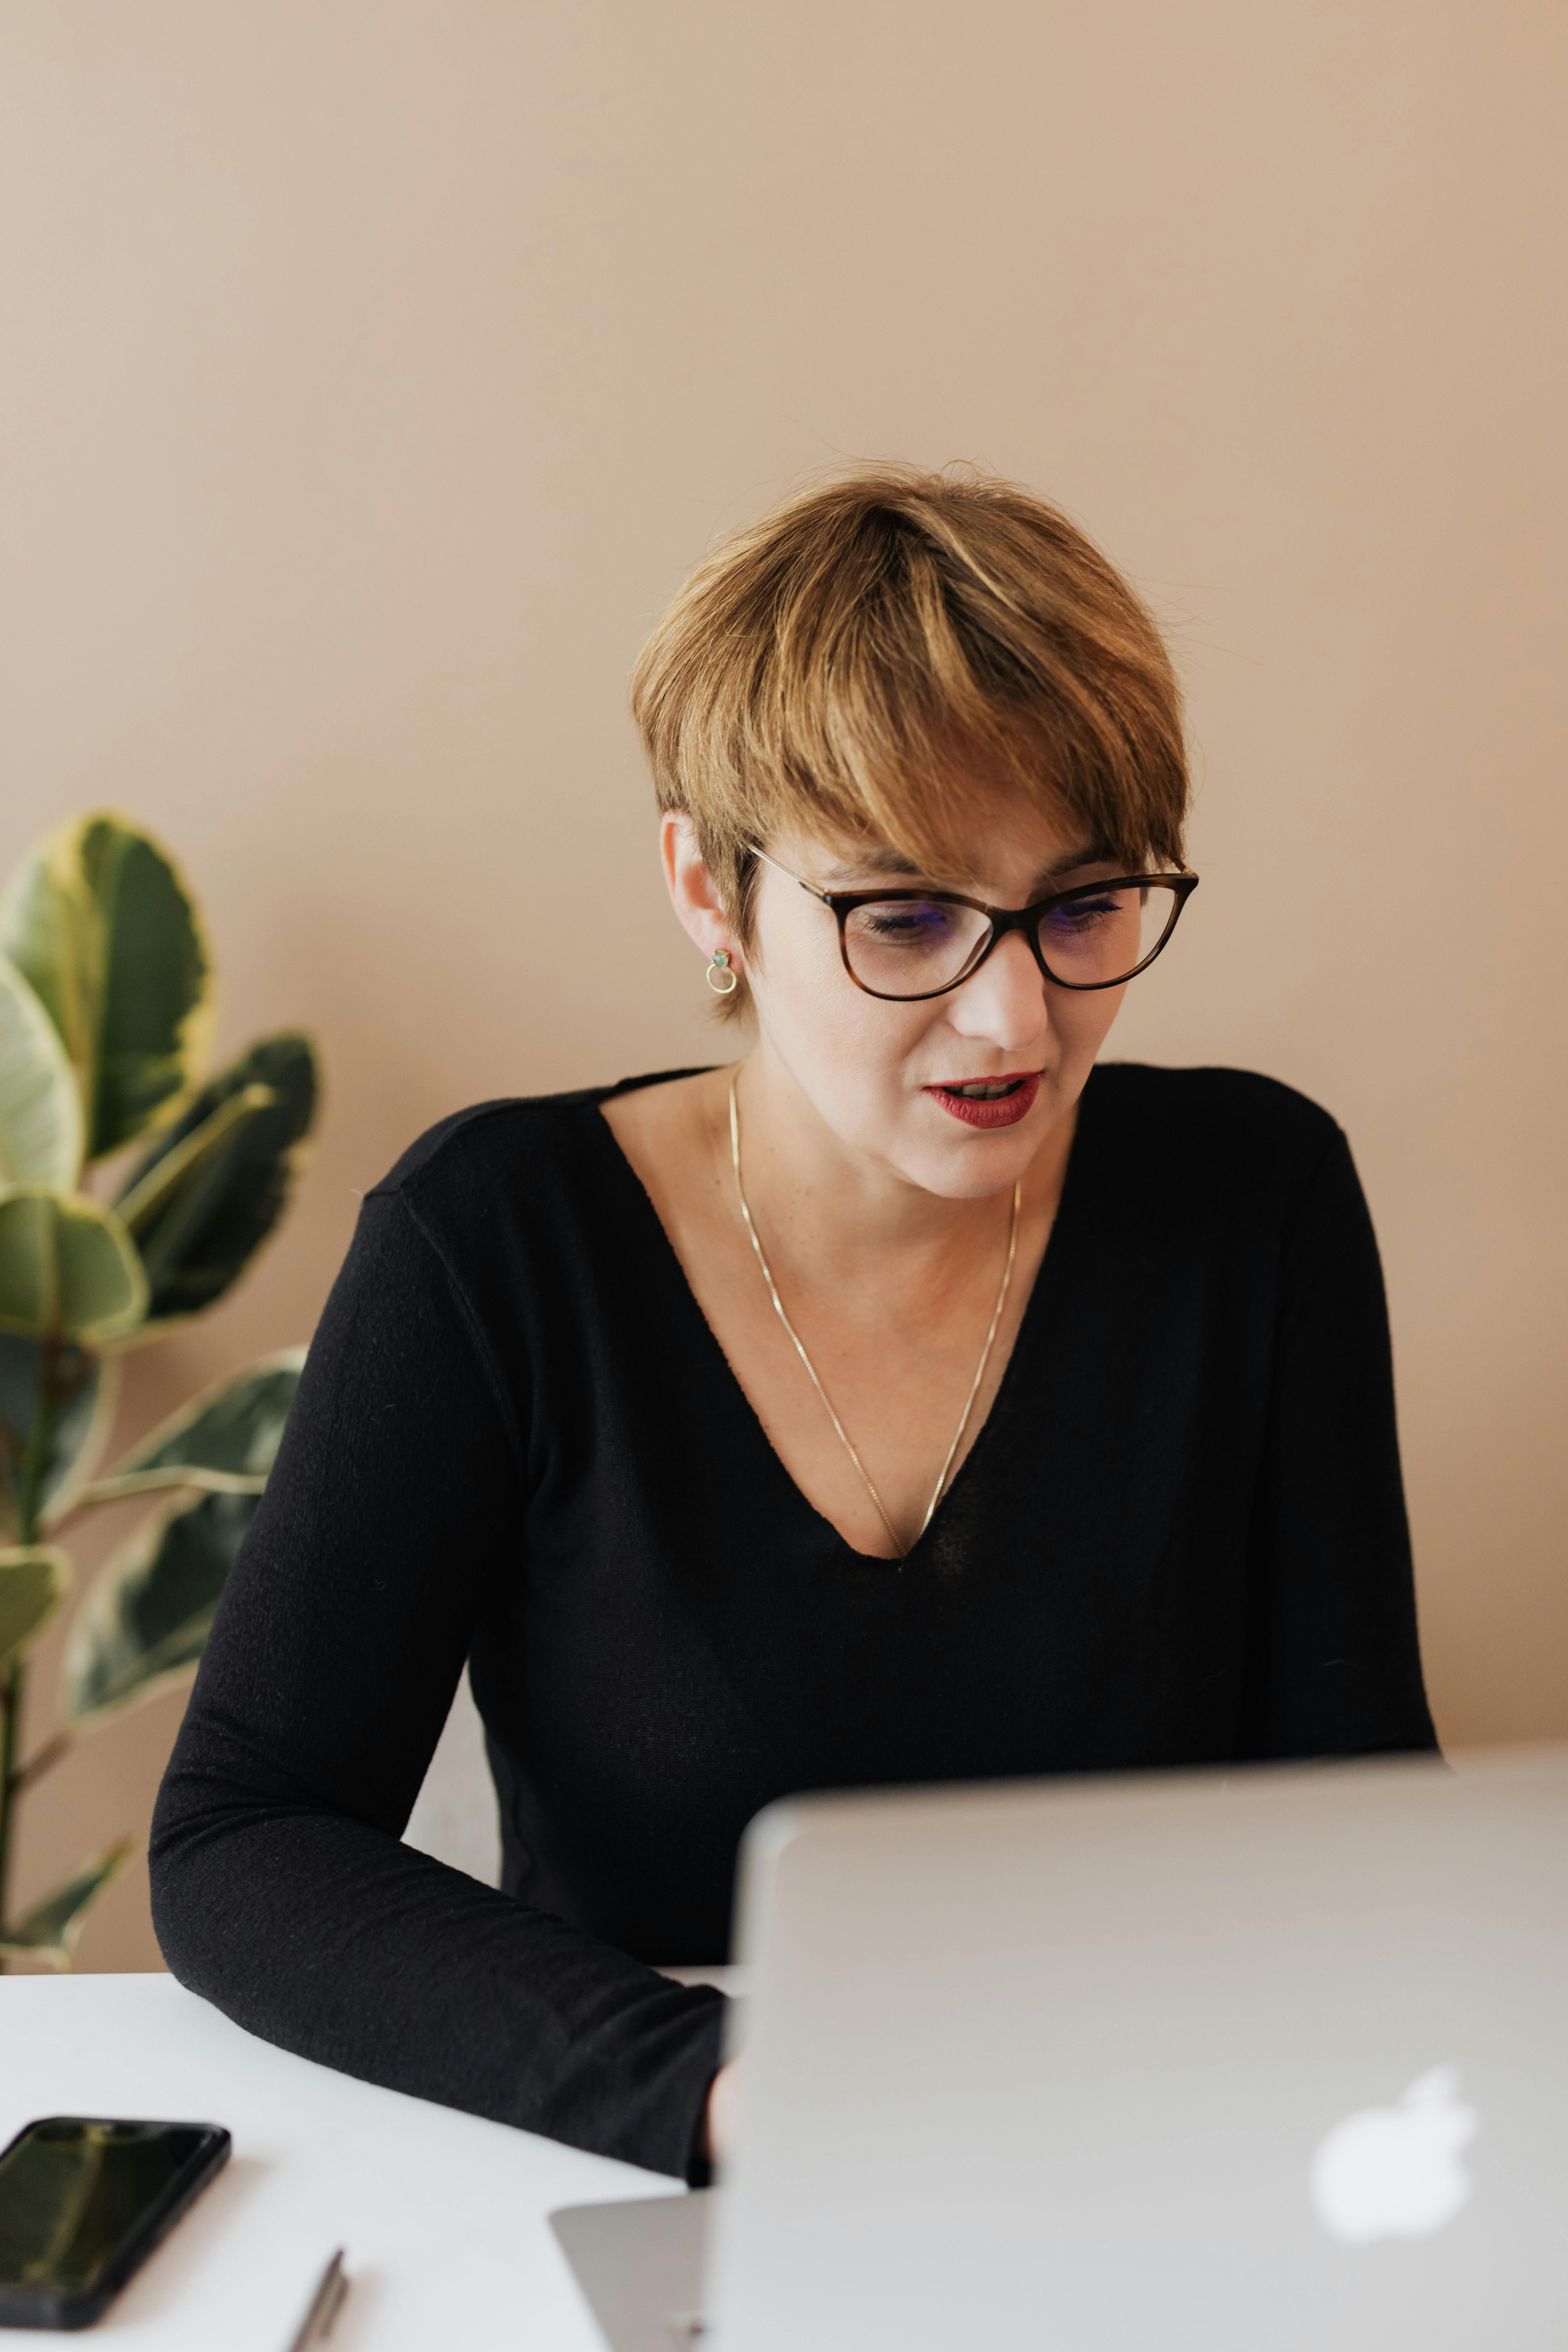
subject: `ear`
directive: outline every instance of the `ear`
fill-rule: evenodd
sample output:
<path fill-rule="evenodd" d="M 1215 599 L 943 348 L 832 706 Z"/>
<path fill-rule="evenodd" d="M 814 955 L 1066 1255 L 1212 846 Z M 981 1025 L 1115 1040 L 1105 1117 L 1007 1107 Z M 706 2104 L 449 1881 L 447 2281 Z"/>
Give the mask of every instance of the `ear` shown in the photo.
<path fill-rule="evenodd" d="M 698 847 L 690 818 L 683 812 L 669 812 L 661 818 L 660 856 L 670 900 L 680 923 L 709 961 L 718 950 L 727 953 L 732 969 L 742 969 L 742 945 L 722 907 L 714 880 Z"/>

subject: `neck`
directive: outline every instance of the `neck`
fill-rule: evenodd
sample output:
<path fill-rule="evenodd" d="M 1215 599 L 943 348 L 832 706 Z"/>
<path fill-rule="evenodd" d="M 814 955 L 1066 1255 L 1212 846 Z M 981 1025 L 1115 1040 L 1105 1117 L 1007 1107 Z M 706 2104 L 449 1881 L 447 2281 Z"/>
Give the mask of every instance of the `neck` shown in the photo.
<path fill-rule="evenodd" d="M 766 1225 L 770 1247 L 815 1285 L 860 1285 L 925 1265 L 959 1265 L 973 1248 L 991 1252 L 1011 1210 L 1011 1183 L 991 1195 L 950 1199 L 914 1183 L 885 1158 L 847 1144 L 828 1125 L 765 1037 L 739 1066 L 737 1092 L 745 1189 L 753 1211 Z M 1047 1135 L 1023 1178 L 1024 1211 L 1054 1207 L 1070 1148 L 1074 1121 L 1069 1116 Z M 713 1147 L 730 1190 L 729 1073 L 723 1073 L 721 1092 L 713 1097 Z"/>

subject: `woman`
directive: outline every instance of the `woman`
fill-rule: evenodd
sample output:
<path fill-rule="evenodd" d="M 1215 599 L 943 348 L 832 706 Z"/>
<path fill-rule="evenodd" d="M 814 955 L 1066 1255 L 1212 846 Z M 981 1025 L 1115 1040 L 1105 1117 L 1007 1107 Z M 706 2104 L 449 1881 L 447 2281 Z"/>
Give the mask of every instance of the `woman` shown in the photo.
<path fill-rule="evenodd" d="M 738 1066 L 470 1109 L 432 1129 L 372 1194 L 318 1334 L 277 1467 L 226 1594 L 159 1804 L 153 1847 L 155 1919 L 174 1973 L 255 2032 L 352 2073 L 666 2171 L 700 2177 L 723 2003 L 655 1969 L 725 1958 L 737 1840 L 762 1804 L 797 1789 L 1354 1753 L 1433 1745 L 1418 1660 L 1381 1273 L 1348 1146 L 1328 1116 L 1280 1085 L 1240 1073 L 1096 1064 L 1127 985 L 1164 946 L 1189 892 L 1178 691 L 1154 627 L 1125 584 L 1061 515 L 1006 484 L 882 468 L 812 488 L 709 559 L 645 651 L 633 694 L 662 802 L 665 878 L 721 1009 L 754 1013 L 758 1041 Z M 501 1801 L 505 1891 L 489 1890 L 398 1843 L 467 1657 Z"/>

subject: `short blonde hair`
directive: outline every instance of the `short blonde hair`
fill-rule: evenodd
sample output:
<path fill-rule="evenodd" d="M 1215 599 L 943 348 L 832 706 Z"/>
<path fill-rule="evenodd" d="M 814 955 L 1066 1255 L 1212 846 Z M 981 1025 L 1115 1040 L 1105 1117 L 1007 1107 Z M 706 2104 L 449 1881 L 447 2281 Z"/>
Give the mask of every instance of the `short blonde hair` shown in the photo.
<path fill-rule="evenodd" d="M 1188 793 L 1179 687 L 1156 624 L 1130 586 L 1066 515 L 1026 488 L 966 468 L 932 472 L 886 463 L 819 478 L 711 551 L 692 574 L 641 652 L 630 694 L 662 809 L 685 811 L 737 933 L 749 939 L 758 845 L 790 831 L 893 847 L 924 874 L 956 878 L 971 874 L 978 794 L 994 782 L 1019 786 L 1055 816 L 1070 815 L 1102 851 L 1134 871 L 1151 857 L 1180 866 Z M 745 988 L 721 1003 L 730 1015 L 746 1008 Z"/>

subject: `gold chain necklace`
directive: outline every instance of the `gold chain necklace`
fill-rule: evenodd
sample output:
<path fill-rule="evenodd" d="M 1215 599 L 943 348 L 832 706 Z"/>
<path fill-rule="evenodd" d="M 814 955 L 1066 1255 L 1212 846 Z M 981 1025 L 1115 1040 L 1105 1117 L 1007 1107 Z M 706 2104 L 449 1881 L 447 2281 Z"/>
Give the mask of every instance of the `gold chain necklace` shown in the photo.
<path fill-rule="evenodd" d="M 729 1103 L 731 1162 L 742 1214 L 773 1307 L 807 1373 L 837 1433 L 868 1493 L 901 1562 L 911 1548 L 903 1545 L 878 1491 L 836 1411 L 813 1364 L 782 1303 L 747 1202 L 742 1174 L 737 1068 L 731 1080 Z M 985 1341 L 963 1412 L 914 1541 L 923 1536 L 946 1487 L 949 1474 L 982 1384 L 1008 1293 L 1016 1255 L 1021 1202 L 1021 1179 L 1013 1189 L 1008 1245 L 1003 1276 Z"/>

